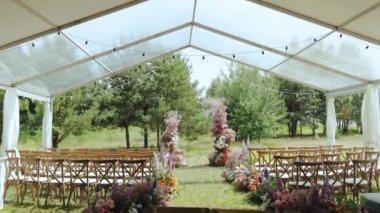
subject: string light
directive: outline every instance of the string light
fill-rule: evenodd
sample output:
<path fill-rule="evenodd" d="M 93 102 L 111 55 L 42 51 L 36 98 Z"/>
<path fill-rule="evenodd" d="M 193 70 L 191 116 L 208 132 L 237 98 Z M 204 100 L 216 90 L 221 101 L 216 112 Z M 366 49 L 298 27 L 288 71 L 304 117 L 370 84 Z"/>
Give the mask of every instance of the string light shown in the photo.
<path fill-rule="evenodd" d="M 314 38 L 314 42 L 317 42 L 317 40 L 318 39 Z"/>
<path fill-rule="evenodd" d="M 288 46 L 287 47 L 286 45 L 285 50 L 288 50 Z"/>
<path fill-rule="evenodd" d="M 205 60 L 205 56 L 202 56 L 202 60 Z"/>
<path fill-rule="evenodd" d="M 368 44 L 365 48 L 365 49 L 369 49 L 369 45 Z"/>
<path fill-rule="evenodd" d="M 89 44 L 88 43 L 87 39 L 85 42 L 85 45 Z"/>
<path fill-rule="evenodd" d="M 341 33 L 339 37 L 342 38 L 343 35 Z"/>
<path fill-rule="evenodd" d="M 35 47 L 35 45 L 36 44 L 32 43 L 32 47 Z"/>
<path fill-rule="evenodd" d="M 172 58 L 175 59 L 175 55 L 173 55 Z"/>
<path fill-rule="evenodd" d="M 142 54 L 143 58 L 145 56 L 145 52 L 143 52 Z"/>
<path fill-rule="evenodd" d="M 263 56 L 265 53 L 263 49 L 261 53 L 262 53 Z"/>
<path fill-rule="evenodd" d="M 235 57 L 235 54 L 232 55 L 235 60 L 236 55 Z"/>
<path fill-rule="evenodd" d="M 113 48 L 114 53 L 116 50 L 116 48 Z"/>
<path fill-rule="evenodd" d="M 58 31 L 57 34 L 60 35 L 60 31 Z"/>

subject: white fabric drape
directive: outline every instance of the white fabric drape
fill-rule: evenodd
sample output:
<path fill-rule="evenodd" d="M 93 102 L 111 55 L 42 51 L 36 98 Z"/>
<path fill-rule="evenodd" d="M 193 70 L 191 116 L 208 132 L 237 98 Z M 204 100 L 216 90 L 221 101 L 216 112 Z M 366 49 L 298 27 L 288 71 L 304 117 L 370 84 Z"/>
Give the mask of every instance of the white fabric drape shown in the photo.
<path fill-rule="evenodd" d="M 7 88 L 4 99 L 3 112 L 3 127 L 2 140 L 1 153 L 2 157 L 0 160 L 0 209 L 2 209 L 4 200 L 3 199 L 5 179 L 6 174 L 5 155 L 6 157 L 4 150 L 9 150 L 13 149 L 16 150 L 16 156 L 19 156 L 17 149 L 18 140 L 19 136 L 19 102 L 17 94 L 17 88 Z"/>
<path fill-rule="evenodd" d="M 335 98 L 331 97 L 327 97 L 327 102 L 326 106 L 327 114 L 326 125 L 327 141 L 329 146 L 335 145 L 335 136 L 337 123 L 336 119 L 335 106 L 334 104 Z"/>
<path fill-rule="evenodd" d="M 48 149 L 52 148 L 52 135 L 53 109 L 53 101 L 51 98 L 50 100 L 45 102 L 45 106 L 44 110 L 42 132 L 42 148 L 44 149 Z"/>
<path fill-rule="evenodd" d="M 361 117 L 363 133 L 363 139 L 366 146 L 371 146 L 376 147 L 377 150 L 380 150 L 380 123 L 379 94 L 378 85 L 369 84 L 363 97 Z"/>

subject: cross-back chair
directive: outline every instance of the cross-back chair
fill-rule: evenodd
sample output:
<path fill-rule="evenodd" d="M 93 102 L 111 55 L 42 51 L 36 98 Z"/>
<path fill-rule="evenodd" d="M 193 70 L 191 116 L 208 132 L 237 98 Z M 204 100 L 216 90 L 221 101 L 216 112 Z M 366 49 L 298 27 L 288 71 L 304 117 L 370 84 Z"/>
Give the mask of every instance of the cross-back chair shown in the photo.
<path fill-rule="evenodd" d="M 314 185 L 316 185 L 319 179 L 319 172 L 322 168 L 323 163 L 321 162 L 303 162 L 297 161 L 294 163 L 296 168 L 296 173 L 295 182 L 289 182 L 288 185 L 292 187 L 299 188 L 308 188 Z"/>

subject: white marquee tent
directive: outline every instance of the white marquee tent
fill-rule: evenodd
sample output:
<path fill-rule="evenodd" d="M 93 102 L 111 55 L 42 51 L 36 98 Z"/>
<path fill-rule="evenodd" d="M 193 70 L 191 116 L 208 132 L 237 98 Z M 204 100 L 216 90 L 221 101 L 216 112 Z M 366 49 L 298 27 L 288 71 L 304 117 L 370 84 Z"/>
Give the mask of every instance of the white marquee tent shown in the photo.
<path fill-rule="evenodd" d="M 24 96 L 39 100 L 46 101 L 43 125 L 43 146 L 48 149 L 51 145 L 52 111 L 53 97 L 88 83 L 107 77 L 163 55 L 173 53 L 190 47 L 217 56 L 250 66 L 271 74 L 306 85 L 325 92 L 328 98 L 327 109 L 328 142 L 332 145 L 335 141 L 335 120 L 334 97 L 355 93 L 365 92 L 362 111 L 363 137 L 366 144 L 380 148 L 380 127 L 378 89 L 377 85 L 380 81 L 380 28 L 378 24 L 380 17 L 380 0 L 309 0 L 305 1 L 275 0 L 153 0 L 147 1 L 133 0 L 4 0 L 0 3 L 0 87 L 7 90 L 4 102 L 4 128 L 2 149 L 17 148 L 19 119 L 18 96 Z M 4 164 L 0 166 L 0 182 L 4 180 Z M 2 206 L 2 196 L 0 196 L 0 209 Z M 2 194 L 2 183 L 0 183 L 0 194 Z"/>

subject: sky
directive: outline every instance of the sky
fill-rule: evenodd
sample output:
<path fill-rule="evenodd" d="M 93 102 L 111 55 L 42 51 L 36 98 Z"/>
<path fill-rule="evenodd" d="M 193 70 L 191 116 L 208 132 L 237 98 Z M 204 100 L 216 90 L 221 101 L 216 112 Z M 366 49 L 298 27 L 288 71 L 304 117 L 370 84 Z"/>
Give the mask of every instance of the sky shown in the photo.
<path fill-rule="evenodd" d="M 184 57 L 189 59 L 189 64 L 192 68 L 191 79 L 193 81 L 198 81 L 199 83 L 198 89 L 204 88 L 203 95 L 205 95 L 206 90 L 211 85 L 212 80 L 220 76 L 221 72 L 228 72 L 228 67 L 230 63 L 229 61 L 197 50 L 192 48 L 188 48 L 180 52 Z M 202 57 L 206 57 L 203 59 Z"/>

